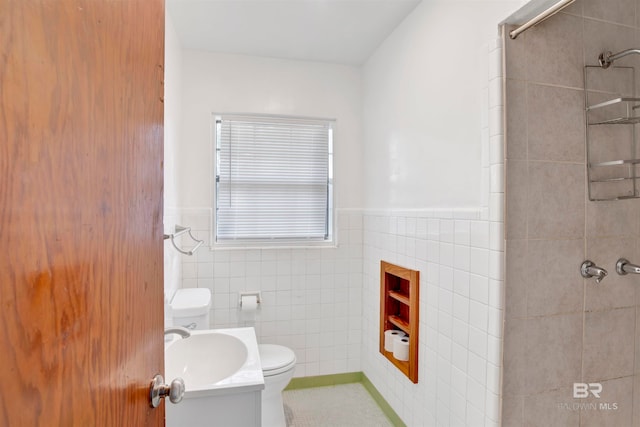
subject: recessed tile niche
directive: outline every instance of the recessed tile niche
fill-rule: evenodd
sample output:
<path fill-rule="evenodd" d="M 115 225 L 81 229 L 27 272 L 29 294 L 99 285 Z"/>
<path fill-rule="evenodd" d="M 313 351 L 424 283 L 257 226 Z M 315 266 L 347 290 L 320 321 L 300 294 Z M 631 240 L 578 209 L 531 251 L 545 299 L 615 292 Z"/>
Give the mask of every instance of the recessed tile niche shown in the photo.
<path fill-rule="evenodd" d="M 418 383 L 419 296 L 419 271 L 409 269 L 386 262 L 381 260 L 380 277 L 380 352 L 389 360 L 414 383 Z M 385 350 L 385 333 L 389 330 L 398 330 L 408 335 L 408 360 L 400 360 L 394 356 L 394 352 Z"/>

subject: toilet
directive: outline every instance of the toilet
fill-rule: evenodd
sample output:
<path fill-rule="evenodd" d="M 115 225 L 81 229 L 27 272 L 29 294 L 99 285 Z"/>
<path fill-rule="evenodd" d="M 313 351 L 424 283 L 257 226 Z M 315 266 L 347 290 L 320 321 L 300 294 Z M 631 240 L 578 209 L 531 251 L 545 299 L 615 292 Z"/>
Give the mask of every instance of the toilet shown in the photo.
<path fill-rule="evenodd" d="M 272 344 L 259 344 L 258 347 L 265 385 L 261 399 L 262 427 L 286 427 L 286 422 L 282 397 L 283 390 L 288 385 L 294 374 L 296 359 L 295 353 L 288 347 Z M 185 327 L 189 329 L 209 329 L 209 312 L 211 305 L 211 291 L 206 288 L 184 288 L 176 291 L 170 305 L 173 319 L 173 325 Z"/>
<path fill-rule="evenodd" d="M 262 427 L 286 427 L 286 422 L 282 397 L 283 390 L 288 385 L 294 374 L 296 360 L 295 353 L 287 347 L 273 344 L 259 344 L 258 346 L 265 384 L 265 388 L 262 392 Z"/>
<path fill-rule="evenodd" d="M 208 288 L 183 288 L 176 291 L 170 303 L 173 326 L 181 326 L 191 330 L 196 330 L 210 329 L 209 320 L 210 320 L 211 292 Z"/>

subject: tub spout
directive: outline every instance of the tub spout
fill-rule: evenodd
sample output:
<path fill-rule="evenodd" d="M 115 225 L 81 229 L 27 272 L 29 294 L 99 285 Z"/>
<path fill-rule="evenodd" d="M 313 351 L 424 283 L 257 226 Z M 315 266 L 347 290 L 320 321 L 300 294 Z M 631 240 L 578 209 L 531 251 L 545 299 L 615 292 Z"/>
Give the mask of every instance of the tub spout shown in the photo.
<path fill-rule="evenodd" d="M 186 338 L 190 337 L 191 333 L 188 329 L 180 326 L 171 326 L 173 327 L 168 327 L 164 329 L 164 334 L 165 336 L 171 334 L 177 334 L 181 336 L 182 338 Z"/>
<path fill-rule="evenodd" d="M 626 275 L 630 273 L 636 274 L 640 274 L 640 266 L 632 264 L 625 258 L 620 258 L 616 264 L 616 270 L 618 274 L 622 275 Z"/>

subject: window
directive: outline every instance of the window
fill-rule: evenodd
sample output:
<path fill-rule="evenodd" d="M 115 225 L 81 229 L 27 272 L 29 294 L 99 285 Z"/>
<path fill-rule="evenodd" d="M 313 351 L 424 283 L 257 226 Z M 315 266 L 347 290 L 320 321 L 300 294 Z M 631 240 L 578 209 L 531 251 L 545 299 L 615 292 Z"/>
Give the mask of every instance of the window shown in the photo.
<path fill-rule="evenodd" d="M 214 217 L 215 243 L 226 245 L 310 245 L 332 242 L 333 210 L 333 172 L 332 168 L 333 148 L 333 121 L 260 115 L 214 115 L 215 171 Z"/>

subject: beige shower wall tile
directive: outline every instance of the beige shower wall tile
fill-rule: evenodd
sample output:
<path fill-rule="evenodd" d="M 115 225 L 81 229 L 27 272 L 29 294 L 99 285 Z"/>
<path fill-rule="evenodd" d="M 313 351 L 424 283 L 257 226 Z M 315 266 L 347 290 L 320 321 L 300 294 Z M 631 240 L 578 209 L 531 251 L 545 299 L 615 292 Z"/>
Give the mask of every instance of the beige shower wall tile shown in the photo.
<path fill-rule="evenodd" d="M 527 320 L 523 318 L 511 318 L 505 320 L 503 359 L 503 392 L 505 396 L 510 396 L 523 395 L 525 391 L 525 371 L 527 367 L 526 347 L 528 339 Z"/>
<path fill-rule="evenodd" d="M 585 91 L 533 84 L 529 84 L 527 89 L 528 133 L 528 140 L 527 144 L 529 160 L 561 161 L 566 162 L 577 162 L 581 163 L 585 161 L 585 144 L 584 105 L 584 92 Z"/>
<path fill-rule="evenodd" d="M 586 313 L 585 318 L 585 337 L 583 355 L 583 379 L 590 382 L 622 377 L 632 375 L 634 368 L 634 340 L 630 338 L 635 336 L 635 328 L 636 322 L 635 307 Z"/>
<path fill-rule="evenodd" d="M 633 396 L 633 405 L 632 426 L 640 426 L 640 375 L 634 375 Z"/>
<path fill-rule="evenodd" d="M 581 0 L 583 7 L 583 13 L 585 17 L 595 18 L 600 20 L 613 22 L 629 26 L 635 26 L 635 0 Z"/>
<path fill-rule="evenodd" d="M 527 305 L 528 265 L 527 250 L 528 240 L 507 240 L 505 255 L 506 260 L 505 301 L 505 318 L 519 317 L 522 318 L 527 316 Z"/>
<path fill-rule="evenodd" d="M 592 396 L 586 399 L 581 399 L 584 403 L 597 405 L 595 409 L 585 410 L 581 411 L 581 418 L 580 427 L 594 427 L 613 426 L 617 427 L 634 426 L 638 424 L 632 424 L 633 410 L 633 376 L 601 382 L 602 390 L 599 399 Z"/>
<path fill-rule="evenodd" d="M 559 13 L 565 13 L 578 16 L 582 16 L 583 15 L 583 11 L 582 2 L 578 0 L 564 9 Z"/>
<path fill-rule="evenodd" d="M 640 306 L 636 306 L 636 317 L 635 336 L 635 355 L 634 374 L 640 375 Z M 640 399 L 640 387 L 637 392 Z"/>
<path fill-rule="evenodd" d="M 574 240 L 532 240 L 528 242 L 528 252 L 526 258 L 527 271 L 526 276 L 528 283 L 526 287 L 527 293 L 527 316 L 543 316 L 564 313 L 582 312 L 584 293 L 584 284 L 581 275 L 577 273 L 577 268 L 584 259 L 584 244 L 582 239 Z"/>
<path fill-rule="evenodd" d="M 524 367 L 526 389 L 528 393 L 538 393 L 569 386 L 581 378 L 581 358 L 583 326 L 583 313 L 534 318 L 527 319 L 527 333 L 525 357 L 526 361 Z"/>
<path fill-rule="evenodd" d="M 538 239 L 567 239 L 580 238 L 584 237 L 585 213 L 585 198 L 586 178 L 584 165 L 576 164 L 541 162 L 529 162 L 529 185 L 527 209 L 528 213 L 527 224 L 529 238 Z"/>
<path fill-rule="evenodd" d="M 633 195 L 633 186 L 631 180 L 626 180 L 622 181 L 617 181 L 602 183 L 593 182 L 590 191 L 590 199 L 595 201 L 608 200 L 612 200 L 618 197 L 625 197 Z M 622 176 L 619 175 L 614 178 L 619 178 Z M 626 177 L 626 174 L 621 175 Z"/>
<path fill-rule="evenodd" d="M 582 2 L 579 0 L 564 8 L 561 13 L 567 13 L 570 15 L 582 16 Z"/>
<path fill-rule="evenodd" d="M 508 33 L 517 26 L 509 25 L 503 28 L 504 51 L 505 77 L 511 79 L 525 80 L 527 77 L 527 72 L 526 53 L 528 49 L 528 41 L 527 32 L 522 33 L 515 39 L 511 39 Z"/>
<path fill-rule="evenodd" d="M 577 400 L 572 398 L 573 391 L 572 387 L 565 387 L 559 389 L 525 397 L 524 406 L 525 427 L 547 427 L 552 426 L 575 427 L 579 426 L 580 419 L 579 412 L 566 408 L 571 405 Z"/>
<path fill-rule="evenodd" d="M 581 17 L 565 14 L 558 14 L 552 19 L 547 20 L 529 29 L 526 52 L 526 59 L 527 79 L 535 82 L 581 88 L 583 87 L 583 21 Z"/>
<path fill-rule="evenodd" d="M 585 105 L 591 106 L 620 97 L 634 97 L 633 74 L 633 68 L 612 66 L 606 69 L 596 66 L 591 66 L 585 69 L 585 84 L 588 90 L 585 94 Z M 610 118 L 616 114 L 624 114 L 626 105 L 622 104 L 613 104 L 613 105 L 592 110 L 588 114 L 590 122 L 598 122 L 596 121 Z M 605 127 L 606 130 L 611 127 Z"/>
<path fill-rule="evenodd" d="M 502 425 L 512 427 L 520 427 L 524 425 L 524 415 L 523 411 L 524 407 L 524 401 L 525 397 L 520 395 L 505 394 L 503 397 L 502 408 Z"/>
<path fill-rule="evenodd" d="M 615 160 L 635 158 L 636 154 L 633 149 L 633 128 L 630 126 L 590 126 L 588 130 L 589 134 L 589 159 L 591 163 L 595 163 Z M 621 171 L 614 168 L 598 168 L 593 171 L 594 176 L 604 176 L 611 172 L 618 174 L 627 172 L 626 166 L 625 169 Z"/>
<path fill-rule="evenodd" d="M 591 260 L 601 267 L 606 269 L 609 274 L 600 284 L 596 284 L 595 279 L 585 279 L 585 307 L 587 311 L 603 310 L 635 306 L 636 302 L 636 290 L 639 278 L 631 275 L 622 276 L 616 273 L 615 266 L 617 261 L 621 256 L 630 259 L 638 259 L 636 238 L 591 238 L 587 239 L 587 250 L 586 259 Z"/>
<path fill-rule="evenodd" d="M 527 208 L 529 187 L 528 168 L 528 163 L 525 161 L 518 161 L 506 160 L 506 167 L 505 198 L 505 228 L 507 240 L 516 239 L 521 239 L 527 237 Z"/>
<path fill-rule="evenodd" d="M 587 237 L 638 237 L 640 230 L 640 200 L 621 200 L 617 201 L 587 202 Z"/>
<path fill-rule="evenodd" d="M 506 108 L 506 130 L 505 137 L 506 144 L 505 155 L 507 159 L 512 159 L 523 160 L 527 159 L 527 86 L 525 82 L 520 80 L 506 79 L 506 86 L 505 98 Z"/>
<path fill-rule="evenodd" d="M 634 47 L 636 38 L 635 32 L 635 28 L 591 19 L 584 19 L 584 57 L 585 65 L 598 65 L 598 58 L 599 54 L 606 51 L 610 51 L 614 53 Z M 638 63 L 637 55 L 632 55 L 616 61 L 615 66 L 632 66 Z"/>

